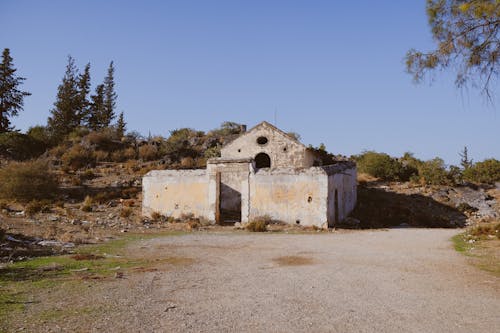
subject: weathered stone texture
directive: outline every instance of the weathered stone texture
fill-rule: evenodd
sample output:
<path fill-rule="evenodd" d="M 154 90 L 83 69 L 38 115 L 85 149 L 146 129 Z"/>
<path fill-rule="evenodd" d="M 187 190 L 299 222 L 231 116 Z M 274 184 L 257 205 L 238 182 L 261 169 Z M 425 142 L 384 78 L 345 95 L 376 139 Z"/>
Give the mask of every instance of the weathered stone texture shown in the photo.
<path fill-rule="evenodd" d="M 226 159 L 255 158 L 258 153 L 266 153 L 271 159 L 271 168 L 306 168 L 312 166 L 314 161 L 314 155 L 301 143 L 292 138 L 288 135 L 270 124 L 263 122 L 246 133 L 233 141 L 221 149 L 221 158 Z M 256 141 L 260 138 L 267 138 L 266 144 L 260 144 Z"/>

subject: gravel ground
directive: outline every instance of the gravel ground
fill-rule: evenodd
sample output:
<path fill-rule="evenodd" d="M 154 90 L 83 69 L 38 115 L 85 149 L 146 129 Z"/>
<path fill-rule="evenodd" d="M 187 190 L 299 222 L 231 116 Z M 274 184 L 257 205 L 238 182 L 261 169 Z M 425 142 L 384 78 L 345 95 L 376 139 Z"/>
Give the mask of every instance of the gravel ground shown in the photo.
<path fill-rule="evenodd" d="M 166 266 L 156 271 L 137 273 L 101 286 L 81 296 L 86 302 L 99 306 L 103 309 L 92 321 L 68 321 L 46 331 L 149 332 L 493 332 L 500 327 L 500 297 L 499 279 L 467 264 L 467 258 L 453 250 L 450 238 L 459 230 L 425 229 L 392 229 L 388 230 L 309 234 L 194 233 L 184 236 L 153 239 L 136 244 L 133 252 L 141 256 L 170 256 L 178 259 L 181 264 Z"/>

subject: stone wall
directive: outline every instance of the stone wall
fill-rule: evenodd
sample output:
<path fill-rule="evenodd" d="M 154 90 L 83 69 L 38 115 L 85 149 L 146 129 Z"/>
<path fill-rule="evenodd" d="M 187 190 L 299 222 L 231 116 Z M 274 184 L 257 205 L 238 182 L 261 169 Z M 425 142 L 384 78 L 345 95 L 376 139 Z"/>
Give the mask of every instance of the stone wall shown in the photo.
<path fill-rule="evenodd" d="M 151 216 L 152 212 L 157 212 L 167 216 L 178 218 L 183 214 L 193 214 L 197 217 L 202 217 L 211 220 L 214 218 L 208 204 L 209 193 L 208 188 L 208 179 L 206 170 L 158 170 L 147 173 L 143 178 L 143 200 L 142 211 L 144 216 Z"/>
<path fill-rule="evenodd" d="M 226 159 L 254 158 L 258 153 L 265 153 L 271 158 L 271 168 L 306 168 L 313 165 L 313 157 L 304 145 L 290 137 L 273 126 L 264 122 L 254 128 L 233 141 L 221 149 L 221 158 Z M 256 141 L 260 138 L 266 138 L 267 142 L 261 145 Z"/>

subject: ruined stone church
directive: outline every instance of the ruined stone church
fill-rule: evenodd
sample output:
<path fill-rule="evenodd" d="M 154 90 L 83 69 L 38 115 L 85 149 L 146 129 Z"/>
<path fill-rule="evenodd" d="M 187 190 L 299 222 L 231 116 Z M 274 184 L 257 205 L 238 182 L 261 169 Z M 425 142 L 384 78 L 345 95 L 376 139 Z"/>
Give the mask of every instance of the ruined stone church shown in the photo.
<path fill-rule="evenodd" d="M 232 222 L 247 222 L 264 215 L 287 223 L 308 226 L 314 225 L 322 228 L 331 227 L 346 218 L 356 205 L 356 165 L 348 161 L 339 161 L 331 165 L 321 165 L 321 159 L 310 149 L 288 134 L 266 122 L 262 122 L 221 148 L 221 157 L 208 160 L 206 169 L 192 170 L 158 170 L 147 173 L 143 179 L 143 215 L 148 216 L 155 212 L 176 218 L 188 213 L 215 223 Z"/>

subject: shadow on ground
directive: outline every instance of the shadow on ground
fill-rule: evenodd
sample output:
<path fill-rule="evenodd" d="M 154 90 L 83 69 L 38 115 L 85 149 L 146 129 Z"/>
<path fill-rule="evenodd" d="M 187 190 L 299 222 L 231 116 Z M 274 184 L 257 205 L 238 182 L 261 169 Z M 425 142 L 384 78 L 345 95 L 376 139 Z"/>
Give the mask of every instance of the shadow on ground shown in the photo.
<path fill-rule="evenodd" d="M 388 191 L 378 188 L 358 186 L 358 205 L 350 216 L 360 221 L 359 228 L 381 228 L 394 227 L 402 225 L 407 225 L 413 227 L 444 228 L 451 228 L 464 227 L 467 216 L 455 208 L 441 203 L 430 197 L 418 194 L 407 195 Z M 339 226 L 349 228 L 349 225 L 343 225 Z"/>

